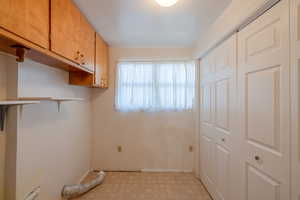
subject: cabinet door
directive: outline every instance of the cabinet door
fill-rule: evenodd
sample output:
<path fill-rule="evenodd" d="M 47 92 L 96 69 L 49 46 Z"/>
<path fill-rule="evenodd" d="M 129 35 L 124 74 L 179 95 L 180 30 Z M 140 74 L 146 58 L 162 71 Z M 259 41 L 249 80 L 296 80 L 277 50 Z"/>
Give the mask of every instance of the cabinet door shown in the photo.
<path fill-rule="evenodd" d="M 90 71 L 94 71 L 95 65 L 95 32 L 93 28 L 86 19 L 83 15 L 81 15 L 80 28 L 79 48 L 80 56 L 80 65 L 90 70 Z"/>
<path fill-rule="evenodd" d="M 96 35 L 96 59 L 95 72 L 94 81 L 96 86 L 100 86 L 102 88 L 107 88 L 108 86 L 108 46 L 102 38 L 97 33 Z"/>
<path fill-rule="evenodd" d="M 49 29 L 50 25 L 49 14 L 49 4 L 50 6 L 49 0 L 0 0 L 0 27 L 1 27 L 27 40 L 40 46 L 45 48 L 49 48 Z"/>
<path fill-rule="evenodd" d="M 249 200 L 286 200 L 290 199 L 290 101 L 290 75 L 289 52 L 289 12 L 288 1 L 281 1 L 255 21 L 239 32 L 239 87 L 239 97 L 240 103 L 239 113 L 241 113 L 241 134 L 243 135 L 241 160 L 243 158 L 245 198 Z"/>
<path fill-rule="evenodd" d="M 80 64 L 80 48 L 79 43 L 81 35 L 80 30 L 81 14 L 79 10 L 71 0 L 51 0 L 51 50 L 56 53 L 68 59 Z"/>

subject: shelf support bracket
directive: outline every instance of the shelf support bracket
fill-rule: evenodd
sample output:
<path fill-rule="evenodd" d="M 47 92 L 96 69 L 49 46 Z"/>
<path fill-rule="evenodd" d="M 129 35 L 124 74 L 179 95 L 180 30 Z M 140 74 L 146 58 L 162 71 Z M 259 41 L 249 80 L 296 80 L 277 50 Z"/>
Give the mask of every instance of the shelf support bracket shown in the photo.
<path fill-rule="evenodd" d="M 61 101 L 57 101 L 58 111 L 59 113 L 61 109 Z"/>
<path fill-rule="evenodd" d="M 16 49 L 16 57 L 17 55 L 16 61 L 19 62 L 24 62 L 24 61 L 26 50 L 28 50 L 30 49 L 22 45 L 12 45 L 11 47 Z"/>
<path fill-rule="evenodd" d="M 0 107 L 0 130 L 3 131 L 4 129 L 5 120 L 6 114 L 8 110 L 8 107 L 10 106 L 2 105 Z"/>

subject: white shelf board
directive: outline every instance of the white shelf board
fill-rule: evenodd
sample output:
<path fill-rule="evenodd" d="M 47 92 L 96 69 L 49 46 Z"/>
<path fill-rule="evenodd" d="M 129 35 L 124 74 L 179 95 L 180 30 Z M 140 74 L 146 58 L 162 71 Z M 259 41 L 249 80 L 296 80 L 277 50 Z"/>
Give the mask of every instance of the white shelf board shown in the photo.
<path fill-rule="evenodd" d="M 84 99 L 82 98 L 69 98 L 53 97 L 21 97 L 19 98 L 18 99 L 18 100 L 35 101 L 49 101 L 56 102 L 58 106 L 58 111 L 60 111 L 61 105 L 63 102 L 80 101 L 84 101 Z"/>
<path fill-rule="evenodd" d="M 84 99 L 82 98 L 65 98 L 49 97 L 22 97 L 17 99 L 20 99 L 18 100 L 34 101 L 61 101 L 59 102 L 66 101 L 84 101 Z"/>
<path fill-rule="evenodd" d="M 52 98 L 53 101 L 84 101 L 84 99 L 82 98 Z"/>
<path fill-rule="evenodd" d="M 5 106 L 20 105 L 36 104 L 40 103 L 40 101 L 30 101 L 20 100 L 21 101 L 10 100 L 12 101 L 8 100 L 6 101 L 0 101 L 0 105 Z"/>

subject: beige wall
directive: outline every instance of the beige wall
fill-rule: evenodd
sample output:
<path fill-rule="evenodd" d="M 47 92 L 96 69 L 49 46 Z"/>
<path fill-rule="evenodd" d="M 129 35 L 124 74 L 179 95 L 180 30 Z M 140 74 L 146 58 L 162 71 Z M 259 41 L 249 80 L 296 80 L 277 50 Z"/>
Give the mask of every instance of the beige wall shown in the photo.
<path fill-rule="evenodd" d="M 47 200 L 54 200 L 59 199 L 62 188 L 64 184 L 72 184 L 78 182 L 81 177 L 90 169 L 91 131 L 91 114 L 90 89 L 72 86 L 68 85 L 68 73 L 61 70 L 50 68 L 34 62 L 27 61 L 19 67 L 19 96 L 43 96 L 66 97 L 81 97 L 86 100 L 83 102 L 68 102 L 62 103 L 60 112 L 56 103 L 52 102 L 42 102 L 41 104 L 24 107 L 20 117 L 20 121 L 18 137 L 18 174 L 17 178 L 18 188 L 18 196 L 21 197 L 25 195 L 36 186 L 41 186 L 41 195 L 40 199 Z"/>
<path fill-rule="evenodd" d="M 159 170 L 168 170 L 189 171 L 193 170 L 193 154 L 188 151 L 189 145 L 194 145 L 194 136 L 195 128 L 193 112 L 172 112 L 150 113 L 141 112 L 133 113 L 122 113 L 115 111 L 114 107 L 115 89 L 115 74 L 117 59 L 136 58 L 140 59 L 147 58 L 157 59 L 164 58 L 191 58 L 191 49 L 137 49 L 110 48 L 110 81 L 108 90 L 93 89 L 93 144 L 92 167 L 98 169 L 121 170 L 138 170 L 142 169 Z M 124 151 L 118 154 L 117 145 L 122 145 Z"/>
<path fill-rule="evenodd" d="M 223 13 L 209 28 L 209 29 L 204 32 L 199 36 L 199 40 L 194 51 L 194 56 L 198 58 L 209 49 L 225 37 L 231 32 L 239 25 L 250 16 L 254 13 L 265 4 L 270 1 L 270 0 L 232 0 L 231 4 L 227 7 Z"/>
<path fill-rule="evenodd" d="M 0 199 L 4 199 L 4 193 L 3 195 L 4 189 L 4 178 L 5 160 L 5 143 L 6 137 L 5 132 L 1 132 L 0 130 Z M 7 86 L 6 79 L 6 64 L 9 59 L 2 55 L 0 55 L 0 100 L 6 99 L 6 84 Z"/>
<path fill-rule="evenodd" d="M 191 56 L 191 49 L 111 49 L 110 90 L 93 89 L 93 112 L 91 112 L 92 106 L 89 100 L 90 96 L 90 89 L 72 86 L 68 85 L 68 73 L 29 61 L 19 65 L 18 96 L 38 96 L 83 97 L 88 101 L 63 103 L 59 113 L 56 102 L 43 102 L 37 105 L 24 106 L 20 113 L 17 135 L 18 140 L 17 149 L 17 198 L 21 199 L 30 191 L 37 186 L 41 186 L 41 199 L 46 200 L 60 199 L 60 190 L 64 184 L 71 184 L 77 182 L 85 172 L 91 168 L 90 161 L 92 154 L 92 167 L 100 169 L 121 170 L 135 170 L 139 169 L 193 171 L 194 154 L 188 151 L 189 145 L 194 145 L 194 134 L 195 128 L 193 112 L 139 113 L 118 113 L 113 109 L 114 93 L 115 64 L 119 58 L 186 58 Z M 5 56 L 0 56 L 0 97 L 5 100 L 6 94 L 6 78 L 7 61 L 14 62 L 13 58 Z M 4 149 L 3 145 L 5 134 L 0 133 L 0 145 L 0 186 L 2 182 L 4 159 Z M 117 145 L 123 145 L 123 153 L 118 153 L 116 149 Z M 91 138 L 92 125 L 94 129 L 94 136 Z M 91 153 L 91 139 L 93 140 L 93 148 Z"/>
<path fill-rule="evenodd" d="M 90 169 L 91 151 L 91 135 L 92 129 L 91 112 L 90 89 L 86 88 L 76 87 L 68 85 L 68 73 L 57 69 L 51 68 L 28 60 L 18 66 L 18 95 L 26 97 L 48 96 L 61 97 L 81 97 L 87 99 L 82 102 L 70 102 L 62 103 L 60 113 L 56 103 L 52 102 L 43 102 L 40 104 L 24 106 L 20 112 L 17 130 L 17 169 L 16 174 L 17 184 L 16 192 L 17 200 L 21 199 L 37 186 L 41 186 L 41 192 L 40 199 L 47 200 L 56 200 L 60 199 L 61 190 L 64 184 L 70 184 L 77 183 L 86 172 Z M 0 57 L 0 96 L 4 98 L 5 79 L 12 76 L 5 77 L 2 72 L 10 66 L 3 67 L 2 63 L 6 61 L 7 57 Z M 4 135 L 0 135 L 0 140 L 1 144 L 0 148 L 0 180 L 2 180 L 2 171 L 3 151 L 2 144 Z"/>

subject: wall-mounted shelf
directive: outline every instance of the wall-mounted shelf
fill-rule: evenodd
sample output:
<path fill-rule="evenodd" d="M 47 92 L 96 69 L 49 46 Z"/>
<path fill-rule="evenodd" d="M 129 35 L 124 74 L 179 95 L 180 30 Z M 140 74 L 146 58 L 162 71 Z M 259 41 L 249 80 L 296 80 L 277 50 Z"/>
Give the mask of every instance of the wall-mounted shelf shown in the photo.
<path fill-rule="evenodd" d="M 42 101 L 53 101 L 57 103 L 58 107 L 58 111 L 60 111 L 61 104 L 62 102 L 79 101 L 84 101 L 84 99 L 80 98 L 66 98 L 48 97 L 22 97 L 15 100 L 10 100 L 0 101 L 0 130 L 3 131 L 4 129 L 4 124 L 7 111 L 10 106 L 21 106 L 33 104 L 37 104 L 41 102 Z"/>
<path fill-rule="evenodd" d="M 19 98 L 18 99 L 18 100 L 23 101 L 82 101 L 85 99 L 81 98 L 67 98 L 51 97 L 21 97 Z"/>
<path fill-rule="evenodd" d="M 51 97 L 21 97 L 19 98 L 18 99 L 18 100 L 23 101 L 53 101 L 57 103 L 58 107 L 58 111 L 60 111 L 61 104 L 62 102 L 79 101 L 84 101 L 84 99 L 82 98 L 67 98 Z"/>
<path fill-rule="evenodd" d="M 17 101 L 11 100 L 13 101 L 8 100 L 6 101 L 0 101 L 0 106 L 8 106 L 21 105 L 36 104 L 40 103 L 40 101 L 34 100 L 26 101 L 28 100 L 15 100 Z"/>
<path fill-rule="evenodd" d="M 7 111 L 10 106 L 20 106 L 32 104 L 36 104 L 40 103 L 40 101 L 32 100 L 29 101 L 25 100 L 15 100 L 9 101 L 11 100 L 7 100 L 5 101 L 0 101 L 0 130 L 3 131 L 4 129 L 4 124 Z"/>

